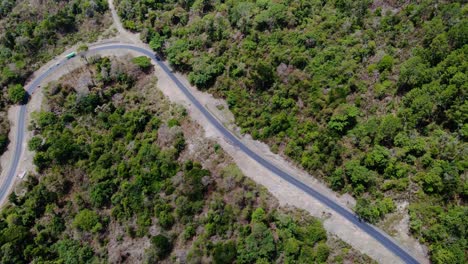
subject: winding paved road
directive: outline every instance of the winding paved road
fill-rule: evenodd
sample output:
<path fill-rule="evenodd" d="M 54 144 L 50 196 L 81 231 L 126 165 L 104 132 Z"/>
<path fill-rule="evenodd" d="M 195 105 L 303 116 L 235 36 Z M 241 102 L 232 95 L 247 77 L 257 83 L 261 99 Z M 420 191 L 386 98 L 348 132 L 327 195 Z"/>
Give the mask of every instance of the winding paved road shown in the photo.
<path fill-rule="evenodd" d="M 172 73 L 171 69 L 162 62 L 156 59 L 153 51 L 136 46 L 127 44 L 109 44 L 104 46 L 99 46 L 91 48 L 88 52 L 97 52 L 106 50 L 121 49 L 131 50 L 140 53 L 149 57 L 166 73 L 191 102 L 208 120 L 217 129 L 234 145 L 254 160 L 289 183 L 295 186 L 304 192 L 313 197 L 352 223 L 357 227 L 378 241 L 385 247 L 399 257 L 403 262 L 412 264 L 418 263 L 418 261 L 386 234 L 369 224 L 360 221 L 354 213 L 317 191 L 280 169 L 254 152 L 245 145 L 215 118 L 192 94 L 186 86 Z M 22 151 L 22 144 L 24 139 L 26 114 L 26 106 L 22 105 L 20 109 L 17 134 L 17 141 L 15 147 L 13 160 L 8 172 L 7 177 L 0 188 L 0 201 L 5 197 L 13 182 Z M 27 88 L 28 93 L 32 94 L 41 82 L 57 68 L 66 63 L 66 58 L 50 68 L 32 81 Z"/>

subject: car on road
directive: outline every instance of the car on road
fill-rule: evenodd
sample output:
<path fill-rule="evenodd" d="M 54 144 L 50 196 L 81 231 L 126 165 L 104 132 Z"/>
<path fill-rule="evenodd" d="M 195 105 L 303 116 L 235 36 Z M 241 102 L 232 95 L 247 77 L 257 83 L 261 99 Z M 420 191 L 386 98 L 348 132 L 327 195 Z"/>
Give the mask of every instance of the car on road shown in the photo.
<path fill-rule="evenodd" d="M 76 52 L 72 52 L 70 53 L 65 56 L 67 58 L 65 59 L 70 59 L 76 56 Z"/>

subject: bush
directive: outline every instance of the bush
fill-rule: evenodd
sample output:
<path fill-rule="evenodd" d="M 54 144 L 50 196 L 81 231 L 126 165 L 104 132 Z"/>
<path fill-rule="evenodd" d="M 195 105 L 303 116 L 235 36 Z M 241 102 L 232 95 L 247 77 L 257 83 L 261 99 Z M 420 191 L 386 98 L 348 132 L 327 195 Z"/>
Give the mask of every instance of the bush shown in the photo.
<path fill-rule="evenodd" d="M 404 62 L 401 66 L 399 80 L 399 84 L 402 86 L 406 86 L 410 89 L 421 85 L 430 81 L 431 77 L 428 64 L 420 57 L 416 56 L 411 58 Z"/>
<path fill-rule="evenodd" d="M 42 145 L 43 140 L 42 138 L 38 136 L 35 136 L 31 138 L 31 139 L 28 143 L 28 149 L 31 151 L 38 151 Z"/>
<path fill-rule="evenodd" d="M 394 62 L 393 57 L 392 57 L 389 55 L 384 55 L 380 61 L 378 62 L 377 67 L 380 72 L 382 72 L 386 70 L 391 71 Z"/>
<path fill-rule="evenodd" d="M 158 220 L 158 224 L 159 222 L 160 226 L 166 229 L 170 229 L 174 223 L 175 221 L 173 214 L 169 212 L 163 211 L 159 214 Z"/>
<path fill-rule="evenodd" d="M 236 247 L 236 245 L 234 241 L 231 240 L 225 243 L 219 243 L 215 244 L 213 252 L 213 262 L 216 264 L 228 264 L 233 263 L 236 259 L 237 252 Z"/>
<path fill-rule="evenodd" d="M 168 124 L 167 122 L 168 127 L 180 126 L 180 124 L 178 120 L 176 119 L 172 119 L 168 120 Z"/>
<path fill-rule="evenodd" d="M 367 167 L 371 169 L 377 170 L 379 173 L 383 173 L 388 164 L 390 155 L 390 151 L 384 147 L 377 145 L 375 145 L 374 149 L 366 155 L 364 162 L 366 166 Z"/>
<path fill-rule="evenodd" d="M 355 209 L 358 216 L 370 223 L 375 223 L 382 218 L 387 214 L 394 211 L 396 207 L 392 199 L 388 198 L 384 198 L 383 200 L 376 200 L 375 202 L 371 202 L 369 199 L 363 198 L 359 198 L 357 202 Z"/>
<path fill-rule="evenodd" d="M 16 104 L 20 104 L 25 102 L 27 98 L 27 93 L 21 85 L 17 84 L 18 85 L 13 85 L 9 87 L 8 92 L 9 99 L 14 103 Z"/>
<path fill-rule="evenodd" d="M 169 239 L 165 236 L 161 234 L 157 234 L 159 235 L 154 236 L 151 240 L 152 245 L 159 260 L 161 260 L 167 257 L 171 251 L 172 249 L 172 244 Z"/>
<path fill-rule="evenodd" d="M 345 165 L 345 173 L 348 177 L 353 185 L 357 187 L 357 186 L 361 185 L 362 186 L 368 186 L 373 182 L 374 182 L 376 177 L 376 173 L 367 169 L 366 167 L 360 165 L 360 162 L 356 160 L 351 160 L 353 161 L 348 161 Z"/>
<path fill-rule="evenodd" d="M 138 66 L 143 70 L 146 71 L 150 69 L 152 65 L 151 62 L 150 58 L 149 58 L 145 56 L 138 56 L 140 57 L 136 57 L 131 61 Z"/>
<path fill-rule="evenodd" d="M 318 244 L 316 248 L 316 257 L 315 259 L 316 263 L 324 263 L 327 261 L 330 251 L 329 247 L 323 242 L 322 242 Z"/>
<path fill-rule="evenodd" d="M 260 207 L 259 206 L 252 214 L 252 222 L 256 222 L 258 223 L 263 222 L 266 218 L 265 211 Z"/>
<path fill-rule="evenodd" d="M 93 255 L 93 249 L 86 245 L 82 245 L 77 241 L 69 239 L 64 239 L 66 240 L 61 240 L 54 245 L 55 250 L 58 252 L 59 258 L 56 262 L 63 263 L 77 264 L 80 263 L 92 263 Z"/>
<path fill-rule="evenodd" d="M 329 123 L 328 121 L 328 126 L 330 129 L 342 134 L 355 125 L 356 121 L 356 117 L 357 117 L 359 113 L 359 109 L 353 105 L 352 105 L 344 104 L 346 105 L 342 105 L 330 119 Z"/>
<path fill-rule="evenodd" d="M 149 43 L 150 47 L 155 51 L 157 52 L 161 52 L 164 42 L 164 38 L 162 37 L 157 33 L 152 37 Z"/>
<path fill-rule="evenodd" d="M 9 142 L 9 139 L 7 134 L 0 134 L 0 155 L 3 154 L 7 147 Z"/>

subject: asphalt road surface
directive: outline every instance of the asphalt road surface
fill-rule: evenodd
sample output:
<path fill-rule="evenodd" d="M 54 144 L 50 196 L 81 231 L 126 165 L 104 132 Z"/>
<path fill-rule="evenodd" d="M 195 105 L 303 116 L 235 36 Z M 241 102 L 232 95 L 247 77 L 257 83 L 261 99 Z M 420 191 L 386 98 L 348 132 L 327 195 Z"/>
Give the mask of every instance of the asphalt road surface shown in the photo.
<path fill-rule="evenodd" d="M 295 186 L 307 194 L 313 197 L 349 221 L 369 235 L 378 241 L 389 250 L 399 257 L 404 263 L 418 263 L 418 261 L 386 234 L 371 225 L 361 221 L 353 212 L 339 204 L 283 171 L 251 150 L 245 145 L 226 128 L 196 99 L 185 85 L 180 82 L 176 76 L 172 73 L 171 69 L 162 62 L 156 59 L 154 52 L 143 48 L 126 44 L 109 44 L 109 45 L 90 48 L 88 52 L 97 52 L 106 50 L 123 49 L 135 51 L 151 58 L 174 82 L 190 101 L 209 121 L 214 126 L 220 131 L 227 140 L 257 162 L 286 181 Z M 14 156 L 10 167 L 6 179 L 0 189 L 0 201 L 6 196 L 14 179 L 16 171 L 22 151 L 22 145 L 24 138 L 26 114 L 26 106 L 22 105 L 20 109 L 17 134 L 17 140 L 14 152 Z M 32 81 L 27 88 L 28 93 L 32 94 L 41 82 L 57 68 L 64 64 L 68 60 L 64 59 L 53 66 Z"/>

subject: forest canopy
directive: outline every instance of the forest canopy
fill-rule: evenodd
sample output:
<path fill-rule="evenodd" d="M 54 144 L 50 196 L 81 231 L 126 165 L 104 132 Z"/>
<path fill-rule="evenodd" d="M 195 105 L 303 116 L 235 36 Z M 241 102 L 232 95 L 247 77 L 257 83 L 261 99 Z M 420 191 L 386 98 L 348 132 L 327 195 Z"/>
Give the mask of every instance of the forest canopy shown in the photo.
<path fill-rule="evenodd" d="M 141 32 L 141 37 L 157 52 L 163 54 L 174 68 L 187 74 L 192 85 L 226 99 L 242 131 L 268 143 L 274 151 L 284 154 L 313 174 L 320 177 L 336 191 L 353 194 L 358 200 L 356 211 L 367 221 L 376 223 L 395 210 L 397 204 L 408 200 L 412 234 L 428 245 L 434 263 L 464 263 L 467 257 L 466 229 L 468 185 L 466 169 L 467 159 L 468 113 L 466 100 L 468 68 L 468 32 L 467 7 L 464 1 L 431 1 L 407 2 L 359 0 L 309 1 L 302 0 L 254 1 L 138 1 L 118 0 L 117 8 L 128 30 Z"/>
<path fill-rule="evenodd" d="M 28 142 L 28 147 L 35 152 L 34 162 L 40 172 L 36 175 L 30 174 L 19 189 L 10 195 L 8 205 L 0 212 L 0 263 L 99 263 L 103 262 L 120 263 L 199 263 L 203 260 L 210 263 L 268 263 L 276 261 L 307 263 L 311 261 L 336 263 L 349 259 L 357 263 L 372 263 L 370 259 L 353 250 L 350 246 L 327 234 L 320 221 L 297 209 L 280 208 L 277 201 L 264 189 L 245 177 L 228 156 L 211 141 L 196 139 L 203 152 L 192 154 L 185 148 L 194 135 L 202 135 L 180 106 L 170 104 L 161 92 L 155 91 L 155 80 L 151 73 L 152 69 L 142 69 L 139 62 L 146 61 L 140 57 L 135 60 L 91 57 L 86 68 L 78 69 L 46 87 L 47 108 L 35 115 L 31 125 L 35 136 Z M 91 74 L 93 86 L 77 89 L 79 85 L 72 76 L 87 76 Z"/>

